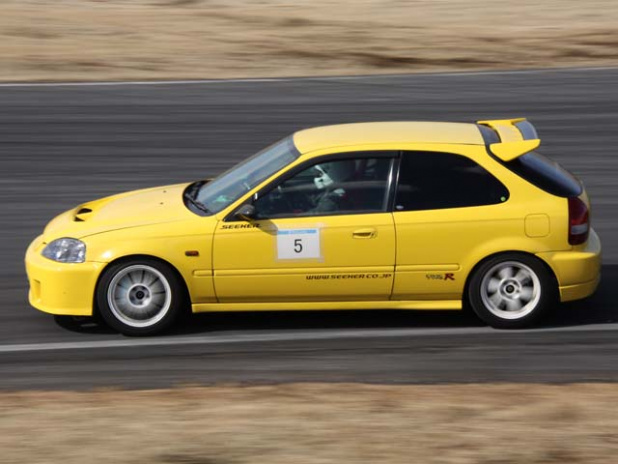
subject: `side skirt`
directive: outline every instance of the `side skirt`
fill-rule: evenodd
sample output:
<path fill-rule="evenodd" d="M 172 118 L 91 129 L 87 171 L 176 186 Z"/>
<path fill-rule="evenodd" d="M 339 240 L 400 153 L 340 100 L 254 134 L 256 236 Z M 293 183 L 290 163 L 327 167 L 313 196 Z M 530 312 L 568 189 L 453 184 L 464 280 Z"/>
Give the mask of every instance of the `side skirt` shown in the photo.
<path fill-rule="evenodd" d="M 462 310 L 462 300 L 419 300 L 417 301 L 362 301 L 340 302 L 286 302 L 266 303 L 262 302 L 256 303 L 205 303 L 192 305 L 192 311 L 196 313 L 214 311 L 280 311 L 295 311 L 344 310 L 377 310 L 381 309 L 404 310 Z"/>

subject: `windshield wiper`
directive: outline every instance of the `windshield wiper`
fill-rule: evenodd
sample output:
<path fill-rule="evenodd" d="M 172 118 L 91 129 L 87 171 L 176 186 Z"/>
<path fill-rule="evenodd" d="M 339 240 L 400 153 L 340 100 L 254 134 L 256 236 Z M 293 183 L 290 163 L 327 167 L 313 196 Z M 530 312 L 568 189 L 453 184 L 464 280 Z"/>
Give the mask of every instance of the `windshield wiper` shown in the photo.
<path fill-rule="evenodd" d="M 195 207 L 201 211 L 207 213 L 209 213 L 208 207 L 196 199 L 193 195 L 196 195 L 200 188 L 205 182 L 197 182 L 188 190 L 183 195 L 185 199 Z"/>
<path fill-rule="evenodd" d="M 210 213 L 207 207 L 202 203 L 185 194 L 185 199 L 198 209 L 206 213 Z"/>

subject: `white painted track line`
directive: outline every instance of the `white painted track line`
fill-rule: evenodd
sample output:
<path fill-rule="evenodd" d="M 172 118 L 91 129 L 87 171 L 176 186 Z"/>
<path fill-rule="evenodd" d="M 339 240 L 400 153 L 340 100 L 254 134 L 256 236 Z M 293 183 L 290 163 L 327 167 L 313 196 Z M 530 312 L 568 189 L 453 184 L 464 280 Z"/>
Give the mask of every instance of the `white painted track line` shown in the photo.
<path fill-rule="evenodd" d="M 527 334 L 553 332 L 584 332 L 613 331 L 618 330 L 618 323 L 598 324 L 583 326 L 531 329 L 512 331 L 506 331 L 496 330 L 488 327 L 415 329 L 364 329 L 304 331 L 293 332 L 289 331 L 253 334 L 217 335 L 210 334 L 196 337 L 182 337 L 133 338 L 71 342 L 60 342 L 25 344 L 0 345 L 0 354 L 9 353 L 101 349 L 175 346 L 190 345 L 218 345 L 269 342 L 281 342 L 360 339 L 382 339 L 408 337 L 474 335 L 501 334 L 505 335 L 514 334 Z"/>
<path fill-rule="evenodd" d="M 196 337 L 162 337 L 143 339 L 121 339 L 73 342 L 61 342 L 26 344 L 0 345 L 0 353 L 39 351 L 94 349 L 129 347 L 148 347 L 186 345 L 210 345 L 244 343 L 270 342 L 313 341 L 336 339 L 379 338 L 389 338 L 411 336 L 461 334 L 475 334 L 488 333 L 494 330 L 489 328 L 465 328 L 463 329 L 417 329 L 335 330 L 308 332 L 310 331 L 258 334 L 216 335 L 207 335 Z"/>

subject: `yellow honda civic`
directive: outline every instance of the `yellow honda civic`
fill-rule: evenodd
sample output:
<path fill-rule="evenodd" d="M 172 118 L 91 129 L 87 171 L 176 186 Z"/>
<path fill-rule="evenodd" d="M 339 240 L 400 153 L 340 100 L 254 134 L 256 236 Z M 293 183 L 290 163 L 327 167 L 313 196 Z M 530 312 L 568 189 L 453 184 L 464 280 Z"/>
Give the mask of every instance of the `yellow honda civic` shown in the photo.
<path fill-rule="evenodd" d="M 600 279 L 601 244 L 590 223 L 590 204 L 582 183 L 556 163 L 536 152 L 540 142 L 533 125 L 523 118 L 472 123 L 388 122 L 335 125 L 300 131 L 267 148 L 214 179 L 134 191 L 82 204 L 56 217 L 32 243 L 26 253 L 30 303 L 41 311 L 67 317 L 99 315 L 108 325 L 127 335 L 151 335 L 169 328 L 184 311 L 328 310 L 361 309 L 454 310 L 469 306 L 485 323 L 497 328 L 518 328 L 531 325 L 558 303 L 587 297 L 595 291 Z"/>

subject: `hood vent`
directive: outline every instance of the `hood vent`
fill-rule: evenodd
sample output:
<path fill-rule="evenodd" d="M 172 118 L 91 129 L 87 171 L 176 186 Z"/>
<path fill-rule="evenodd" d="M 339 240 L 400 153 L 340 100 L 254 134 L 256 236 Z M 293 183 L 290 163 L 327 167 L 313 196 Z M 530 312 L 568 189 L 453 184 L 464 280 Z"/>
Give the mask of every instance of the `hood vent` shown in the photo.
<path fill-rule="evenodd" d="M 92 213 L 92 210 L 88 208 L 80 208 L 75 214 L 74 221 L 77 222 L 84 222 L 87 218 L 90 213 Z"/>

